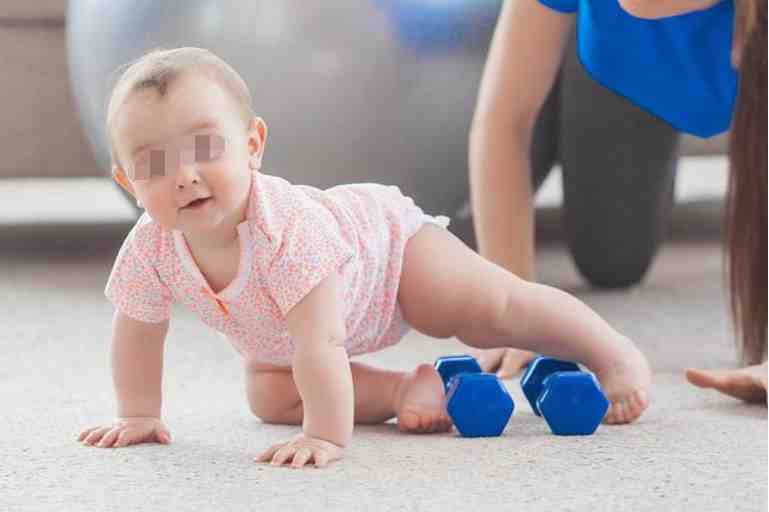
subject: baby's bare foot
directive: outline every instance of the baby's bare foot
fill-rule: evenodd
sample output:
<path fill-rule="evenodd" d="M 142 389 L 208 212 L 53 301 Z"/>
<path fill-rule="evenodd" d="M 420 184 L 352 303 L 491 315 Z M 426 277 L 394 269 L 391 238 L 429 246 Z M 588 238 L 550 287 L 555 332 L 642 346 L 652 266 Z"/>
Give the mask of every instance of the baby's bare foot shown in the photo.
<path fill-rule="evenodd" d="M 411 373 L 406 375 L 396 391 L 395 404 L 395 409 L 398 420 L 398 426 L 401 431 L 415 433 L 425 433 L 444 432 L 450 430 L 452 423 L 446 411 L 444 389 L 442 380 L 433 366 L 426 364 L 421 364 Z"/>
<path fill-rule="evenodd" d="M 635 421 L 650 404 L 649 391 L 651 379 L 651 372 L 645 356 L 628 340 L 626 346 L 622 348 L 623 354 L 620 358 L 594 370 L 610 403 L 604 422 L 610 424 L 623 424 Z"/>

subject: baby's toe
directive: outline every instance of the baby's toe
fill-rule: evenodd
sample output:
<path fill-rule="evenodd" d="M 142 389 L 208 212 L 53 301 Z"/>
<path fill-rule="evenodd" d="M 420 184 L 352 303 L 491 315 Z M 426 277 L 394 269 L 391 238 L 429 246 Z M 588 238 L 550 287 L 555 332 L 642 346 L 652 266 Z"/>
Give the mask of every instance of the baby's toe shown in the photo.
<path fill-rule="evenodd" d="M 400 431 L 411 433 L 428 433 L 443 432 L 449 430 L 451 426 L 451 422 L 446 415 L 440 412 L 414 411 L 402 411 L 398 418 L 398 426 Z"/>
<path fill-rule="evenodd" d="M 637 390 L 629 395 L 620 399 L 612 400 L 610 407 L 605 417 L 604 421 L 609 424 L 624 424 L 633 422 L 639 417 L 648 406 L 649 402 L 648 398 L 643 390 Z"/>
<path fill-rule="evenodd" d="M 431 427 L 431 419 L 429 414 L 422 411 L 414 410 L 405 410 L 407 411 L 402 411 L 398 418 L 399 429 L 404 432 L 413 433 L 423 433 L 428 432 Z"/>
<path fill-rule="evenodd" d="M 410 411 L 403 411 L 398 418 L 398 426 L 401 431 L 408 432 L 416 432 L 420 425 L 420 416 Z"/>
<path fill-rule="evenodd" d="M 429 432 L 434 433 L 443 431 L 443 423 L 442 416 L 439 412 L 432 415 L 431 422 Z"/>
<path fill-rule="evenodd" d="M 423 433 L 427 427 L 427 423 L 425 415 L 421 414 L 423 415 L 419 415 L 417 425 L 417 429 L 416 427 L 415 432 L 419 433 Z"/>
<path fill-rule="evenodd" d="M 637 418 L 645 411 L 649 404 L 649 401 L 646 392 L 639 390 L 632 394 L 629 400 L 630 409 L 631 421 Z"/>
<path fill-rule="evenodd" d="M 433 417 L 432 413 L 425 413 L 422 419 L 420 433 L 427 433 L 431 432 L 434 424 Z"/>
<path fill-rule="evenodd" d="M 624 401 L 620 400 L 615 400 L 617 401 L 612 401 L 610 406 L 604 419 L 604 422 L 608 424 L 617 424 L 624 423 L 625 411 L 625 406 Z"/>

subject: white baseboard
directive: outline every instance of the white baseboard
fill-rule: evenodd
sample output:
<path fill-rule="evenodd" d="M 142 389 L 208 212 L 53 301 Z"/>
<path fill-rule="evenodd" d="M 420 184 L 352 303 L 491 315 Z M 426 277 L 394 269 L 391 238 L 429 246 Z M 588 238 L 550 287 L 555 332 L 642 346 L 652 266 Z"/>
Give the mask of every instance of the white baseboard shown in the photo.
<path fill-rule="evenodd" d="M 688 156 L 680 158 L 677 174 L 675 195 L 677 203 L 681 203 L 708 200 L 717 200 L 725 196 L 728 173 L 728 161 L 726 155 Z M 550 208 L 559 207 L 563 202 L 561 168 L 557 165 L 548 176 L 537 193 L 535 203 L 538 208 Z M 469 204 L 465 204 L 456 214 L 458 218 L 468 218 L 470 214 Z"/>
<path fill-rule="evenodd" d="M 37 224 L 83 224 L 133 222 L 137 217 L 136 212 L 112 182 L 105 178 L 84 177 L 80 178 L 0 179 L 0 225 Z M 676 202 L 688 202 L 722 198 L 726 192 L 727 174 L 727 160 L 725 156 L 691 156 L 680 159 L 676 188 Z M 538 192 L 536 199 L 536 207 L 545 208 L 558 207 L 562 202 L 561 172 L 557 167 L 548 177 Z M 460 218 L 467 218 L 470 212 L 466 204 L 456 215 Z"/>

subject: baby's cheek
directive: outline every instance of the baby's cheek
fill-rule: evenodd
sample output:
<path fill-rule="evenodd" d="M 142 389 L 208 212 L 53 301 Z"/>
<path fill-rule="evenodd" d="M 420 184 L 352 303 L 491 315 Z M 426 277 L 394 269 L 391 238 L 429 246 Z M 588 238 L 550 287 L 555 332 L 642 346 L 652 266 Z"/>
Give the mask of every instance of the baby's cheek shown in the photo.
<path fill-rule="evenodd" d="M 248 162 L 243 163 L 238 160 L 234 160 L 228 165 L 218 166 L 208 173 L 207 180 L 210 190 L 220 204 L 239 205 L 248 195 L 250 188 L 250 174 Z"/>

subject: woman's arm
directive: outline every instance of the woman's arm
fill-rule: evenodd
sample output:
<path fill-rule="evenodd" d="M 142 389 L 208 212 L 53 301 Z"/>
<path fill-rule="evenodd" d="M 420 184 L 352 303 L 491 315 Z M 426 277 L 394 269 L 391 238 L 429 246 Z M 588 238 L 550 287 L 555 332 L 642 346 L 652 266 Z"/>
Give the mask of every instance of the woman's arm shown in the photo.
<path fill-rule="evenodd" d="M 635 17 L 647 19 L 653 19 L 674 16 L 690 12 L 708 9 L 723 0 L 619 0 L 620 6 L 627 12 Z"/>
<path fill-rule="evenodd" d="M 470 134 L 470 180 L 475 227 L 479 251 L 482 255 L 525 279 L 534 279 L 533 207 L 529 156 L 532 131 L 540 109 L 556 77 L 573 22 L 573 15 L 559 13 L 544 6 L 537 0 L 506 0 L 499 18 L 485 67 Z"/>

